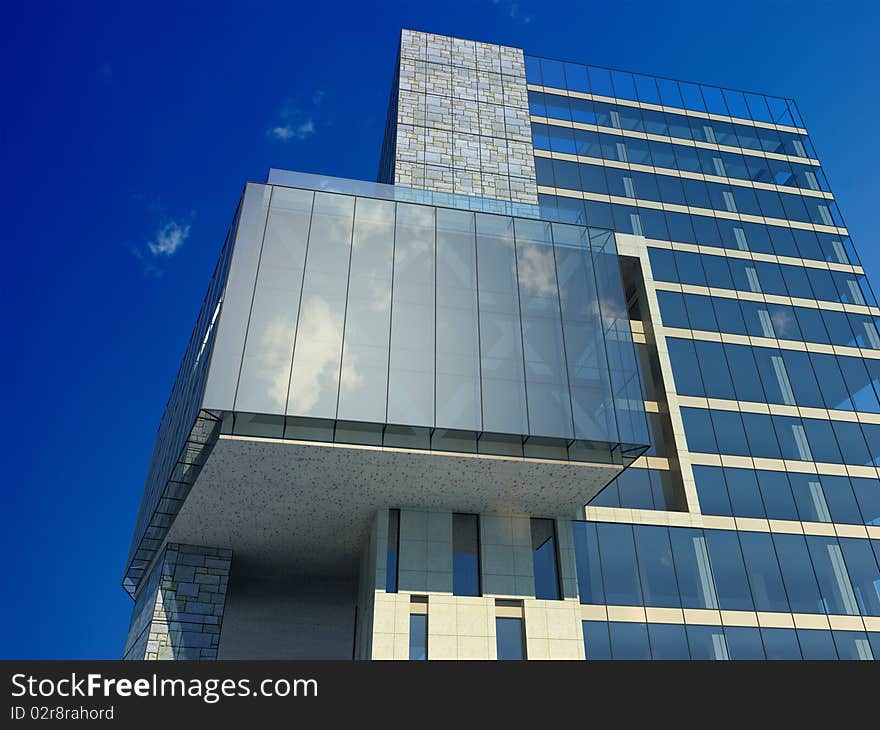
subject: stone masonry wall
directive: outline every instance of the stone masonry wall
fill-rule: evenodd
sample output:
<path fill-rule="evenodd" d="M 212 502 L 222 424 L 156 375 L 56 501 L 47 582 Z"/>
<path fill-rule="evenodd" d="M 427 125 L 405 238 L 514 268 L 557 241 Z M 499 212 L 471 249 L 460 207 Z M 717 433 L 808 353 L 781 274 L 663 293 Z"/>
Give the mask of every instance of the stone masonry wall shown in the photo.
<path fill-rule="evenodd" d="M 520 49 L 407 30 L 402 30 L 398 84 L 394 184 L 424 189 L 527 203 L 537 203 L 537 188 L 523 53 Z"/>
<path fill-rule="evenodd" d="M 216 659 L 218 650 L 232 555 L 232 550 L 169 543 L 154 568 L 154 575 L 148 579 L 143 589 L 146 593 L 137 597 L 125 659 Z"/>

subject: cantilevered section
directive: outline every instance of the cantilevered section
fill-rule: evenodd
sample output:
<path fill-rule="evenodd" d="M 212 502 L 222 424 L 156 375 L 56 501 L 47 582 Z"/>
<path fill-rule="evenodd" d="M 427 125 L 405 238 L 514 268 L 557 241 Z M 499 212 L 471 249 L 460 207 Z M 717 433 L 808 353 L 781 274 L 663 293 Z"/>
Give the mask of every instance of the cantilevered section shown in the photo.
<path fill-rule="evenodd" d="M 142 513 L 146 529 L 137 536 L 127 587 L 133 588 L 145 563 L 173 525 L 171 538 L 180 543 L 231 546 L 238 556 L 279 554 L 326 571 L 355 566 L 357 549 L 376 510 L 395 504 L 416 508 L 573 515 L 647 447 L 648 433 L 613 233 L 544 219 L 536 206 L 272 170 L 267 184 L 248 184 L 239 209 L 228 272 L 207 334 L 198 333 L 211 359 L 206 374 L 188 388 L 188 413 L 202 414 L 196 432 L 178 423 L 193 457 L 162 493 L 156 486 L 145 497 Z"/>

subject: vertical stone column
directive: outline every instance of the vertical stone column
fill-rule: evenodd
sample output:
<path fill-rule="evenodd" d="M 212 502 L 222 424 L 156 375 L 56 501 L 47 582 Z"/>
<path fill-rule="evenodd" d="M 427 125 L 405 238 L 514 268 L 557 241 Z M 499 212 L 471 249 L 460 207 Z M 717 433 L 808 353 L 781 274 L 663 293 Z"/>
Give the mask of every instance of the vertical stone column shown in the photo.
<path fill-rule="evenodd" d="M 410 187 L 531 204 L 537 204 L 537 185 L 523 50 L 514 48 L 407 30 L 402 30 L 400 62 L 397 78 L 396 117 L 385 134 L 394 135 L 394 183 Z"/>
<path fill-rule="evenodd" d="M 217 659 L 218 649 L 232 554 L 232 550 L 169 543 L 155 564 L 136 599 L 124 658 L 153 660 L 164 659 Z"/>

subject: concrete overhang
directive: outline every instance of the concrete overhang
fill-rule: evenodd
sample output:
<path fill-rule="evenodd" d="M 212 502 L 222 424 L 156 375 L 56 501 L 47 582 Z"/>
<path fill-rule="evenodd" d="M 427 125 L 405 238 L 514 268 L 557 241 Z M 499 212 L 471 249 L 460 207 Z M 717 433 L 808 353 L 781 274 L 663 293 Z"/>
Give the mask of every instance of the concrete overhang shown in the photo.
<path fill-rule="evenodd" d="M 581 514 L 583 506 L 623 469 L 622 465 L 466 454 L 222 435 L 217 441 L 168 534 L 168 541 L 232 548 L 237 564 L 246 570 L 329 575 L 355 575 L 371 519 L 378 509 L 397 508 L 559 516 Z"/>

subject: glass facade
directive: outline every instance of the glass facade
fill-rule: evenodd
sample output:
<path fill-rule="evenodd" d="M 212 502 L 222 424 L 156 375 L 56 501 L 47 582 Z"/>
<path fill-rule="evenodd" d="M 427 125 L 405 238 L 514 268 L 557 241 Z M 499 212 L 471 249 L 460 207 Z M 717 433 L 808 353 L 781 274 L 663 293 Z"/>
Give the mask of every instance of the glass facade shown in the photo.
<path fill-rule="evenodd" d="M 880 634 L 851 631 L 723 626 L 685 625 L 583 621 L 585 655 L 588 660 L 627 659 L 650 660 L 800 660 L 873 660 L 880 650 Z"/>
<path fill-rule="evenodd" d="M 743 626 L 741 616 L 774 615 L 813 614 L 831 617 L 880 615 L 880 541 L 812 535 L 706 529 L 618 523 L 574 522 L 574 534 L 580 602 L 606 607 L 635 606 L 662 609 L 695 609 L 712 612 L 718 625 L 695 625 L 681 614 L 659 625 L 644 621 L 583 621 L 586 659 L 785 659 L 872 659 L 880 641 L 880 633 L 848 630 L 788 629 L 777 626 Z M 721 625 L 722 612 L 735 612 Z"/>
<path fill-rule="evenodd" d="M 383 189 L 384 198 L 277 186 L 271 186 L 239 376 L 229 383 L 235 397 L 223 425 L 226 433 L 577 460 L 629 463 L 649 442 L 639 373 L 629 327 L 613 235 L 606 231 L 530 217 L 479 212 L 394 200 L 397 188 Z"/>
<path fill-rule="evenodd" d="M 574 534 L 580 601 L 585 604 L 679 608 L 875 616 L 880 614 L 880 540 L 811 535 L 713 529 L 685 528 L 606 522 L 574 522 Z"/>
<path fill-rule="evenodd" d="M 540 204 L 554 215 L 633 236 L 647 244 L 643 267 L 657 300 L 657 311 L 642 312 L 667 350 L 672 371 L 647 388 L 684 397 L 680 411 L 685 436 L 671 447 L 684 452 L 753 459 L 766 469 L 724 469 L 725 478 L 695 465 L 696 493 L 687 509 L 717 515 L 872 525 L 876 524 L 880 486 L 875 469 L 880 452 L 880 366 L 877 304 L 796 105 L 788 99 L 527 56 L 526 68 Z M 593 506 L 668 510 L 675 500 L 664 499 L 659 469 L 630 470 L 591 502 Z"/>

